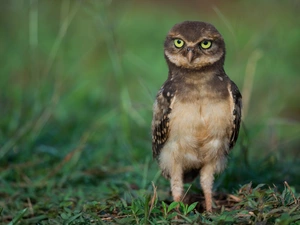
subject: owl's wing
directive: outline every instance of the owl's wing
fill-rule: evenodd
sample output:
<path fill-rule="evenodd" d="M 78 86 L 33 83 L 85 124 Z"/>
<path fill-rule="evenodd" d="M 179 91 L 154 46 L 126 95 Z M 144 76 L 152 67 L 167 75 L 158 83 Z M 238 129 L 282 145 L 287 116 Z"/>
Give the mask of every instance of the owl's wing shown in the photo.
<path fill-rule="evenodd" d="M 159 91 L 156 97 L 156 99 L 153 108 L 152 133 L 152 145 L 153 157 L 156 158 L 158 157 L 162 148 L 167 140 L 168 139 L 170 130 L 169 125 L 169 116 L 172 110 L 172 106 L 174 101 L 175 101 L 175 96 L 176 88 L 173 86 L 171 81 L 167 80 L 163 85 Z"/>
<path fill-rule="evenodd" d="M 233 99 L 234 106 L 233 113 L 234 118 L 233 123 L 232 134 L 230 140 L 230 146 L 229 144 L 230 149 L 234 147 L 235 144 L 238 137 L 240 127 L 241 117 L 242 102 L 242 98 L 241 93 L 240 93 L 238 88 L 235 83 L 231 81 L 231 85 L 230 89 L 231 95 Z"/>

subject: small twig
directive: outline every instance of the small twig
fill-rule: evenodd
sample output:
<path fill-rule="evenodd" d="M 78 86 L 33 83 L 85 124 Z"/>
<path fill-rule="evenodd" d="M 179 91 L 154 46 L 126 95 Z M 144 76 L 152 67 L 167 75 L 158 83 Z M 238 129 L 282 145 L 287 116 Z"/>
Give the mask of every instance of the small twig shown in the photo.
<path fill-rule="evenodd" d="M 297 204 L 298 204 L 298 201 L 294 194 L 289 185 L 285 180 L 284 183 L 286 187 L 287 187 L 294 200 L 294 203 Z"/>
<path fill-rule="evenodd" d="M 274 192 L 272 193 L 273 197 L 277 200 L 275 201 L 278 201 L 278 199 Z M 276 187 L 273 183 L 274 187 L 275 189 Z M 270 186 L 269 189 L 271 190 Z"/>
<path fill-rule="evenodd" d="M 126 217 L 128 216 L 126 215 L 113 216 L 115 217 L 111 216 L 108 216 L 107 214 L 107 216 L 100 219 L 103 221 L 113 221 L 113 219 L 127 218 Z"/>
<path fill-rule="evenodd" d="M 190 185 L 182 198 L 181 201 L 183 201 L 186 196 L 192 185 Z"/>
<path fill-rule="evenodd" d="M 228 194 L 228 198 L 233 200 L 235 202 L 241 202 L 241 198 L 238 197 L 234 195 L 230 194 Z"/>
<path fill-rule="evenodd" d="M 154 207 L 157 196 L 157 188 L 153 182 L 152 181 L 153 191 L 153 195 L 150 202 L 150 207 L 149 211 L 148 218 L 149 219 L 150 214 L 152 210 Z"/>
<path fill-rule="evenodd" d="M 29 197 L 28 196 L 27 201 L 28 205 L 31 216 L 34 216 L 34 210 L 32 204 L 32 203 Z"/>

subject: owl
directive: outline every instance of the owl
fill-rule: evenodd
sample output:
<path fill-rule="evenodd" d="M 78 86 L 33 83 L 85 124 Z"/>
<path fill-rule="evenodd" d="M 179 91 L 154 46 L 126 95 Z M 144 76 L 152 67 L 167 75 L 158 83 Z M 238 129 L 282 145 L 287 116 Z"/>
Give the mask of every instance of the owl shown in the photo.
<path fill-rule="evenodd" d="M 172 194 L 174 201 L 182 201 L 184 192 L 183 183 L 191 182 L 200 175 L 200 184 L 204 194 L 206 211 L 212 212 L 212 191 L 215 174 L 222 172 L 226 166 L 228 154 L 235 144 L 238 137 L 241 118 L 242 97 L 237 86 L 226 74 L 223 67 L 225 58 L 225 44 L 221 35 L 214 26 L 206 22 L 186 21 L 175 25 L 169 32 L 164 43 L 164 54 L 169 70 L 167 79 L 158 92 L 153 108 L 152 133 L 152 145 L 153 157 L 157 160 L 163 176 L 170 180 Z"/>

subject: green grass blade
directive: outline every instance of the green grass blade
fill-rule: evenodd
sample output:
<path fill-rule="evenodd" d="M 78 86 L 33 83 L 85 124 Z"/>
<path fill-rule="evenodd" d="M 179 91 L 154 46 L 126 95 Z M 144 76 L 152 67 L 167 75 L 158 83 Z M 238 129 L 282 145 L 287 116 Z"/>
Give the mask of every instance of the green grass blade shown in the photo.
<path fill-rule="evenodd" d="M 18 212 L 18 213 L 8 225 L 14 225 L 18 223 L 22 218 L 25 213 L 26 213 L 28 208 L 26 208 L 22 210 Z"/>

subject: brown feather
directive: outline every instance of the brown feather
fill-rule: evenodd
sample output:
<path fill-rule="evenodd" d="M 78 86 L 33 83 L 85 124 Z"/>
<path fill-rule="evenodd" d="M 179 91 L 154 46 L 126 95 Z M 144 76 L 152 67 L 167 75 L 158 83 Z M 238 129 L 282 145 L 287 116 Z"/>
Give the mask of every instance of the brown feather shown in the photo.
<path fill-rule="evenodd" d="M 233 115 L 234 117 L 232 133 L 230 140 L 230 145 L 229 143 L 230 148 L 233 148 L 237 140 L 239 133 L 241 118 L 242 100 L 242 98 L 241 93 L 240 93 L 238 88 L 235 83 L 231 81 L 231 86 L 230 90 L 233 100 L 234 104 Z"/>
<path fill-rule="evenodd" d="M 174 100 L 175 92 L 176 94 L 176 90 L 172 85 L 172 81 L 171 83 L 168 79 L 163 85 L 157 95 L 156 100 L 154 104 L 153 116 L 152 127 L 152 145 L 153 157 L 156 158 L 159 156 L 161 150 L 168 138 L 169 133 L 170 129 L 169 124 L 169 114 L 171 113 L 172 109 L 172 101 Z"/>

